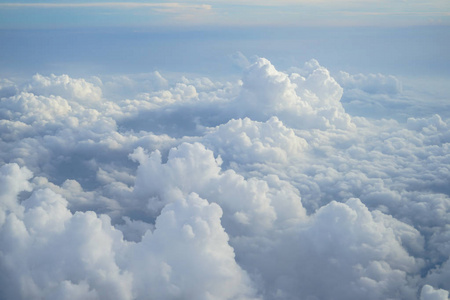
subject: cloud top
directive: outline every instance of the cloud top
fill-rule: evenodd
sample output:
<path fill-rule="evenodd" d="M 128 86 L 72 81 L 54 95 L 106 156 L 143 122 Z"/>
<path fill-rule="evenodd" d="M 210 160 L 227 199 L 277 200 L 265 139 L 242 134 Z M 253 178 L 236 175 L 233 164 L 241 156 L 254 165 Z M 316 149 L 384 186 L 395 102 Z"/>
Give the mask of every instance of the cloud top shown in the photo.
<path fill-rule="evenodd" d="M 3 297 L 14 299 L 307 299 L 448 299 L 450 265 L 449 248 L 450 234 L 449 159 L 450 121 L 439 115 L 420 117 L 410 114 L 405 122 L 384 118 L 354 116 L 345 110 L 346 92 L 350 90 L 367 99 L 404 96 L 397 78 L 391 76 L 339 73 L 336 77 L 316 60 L 310 60 L 293 72 L 278 70 L 268 59 L 258 58 L 244 70 L 242 79 L 228 82 L 193 77 L 167 78 L 158 72 L 131 76 L 125 75 L 100 78 L 73 78 L 67 75 L 36 75 L 23 84 L 9 79 L 1 80 L 0 138 L 0 288 Z"/>

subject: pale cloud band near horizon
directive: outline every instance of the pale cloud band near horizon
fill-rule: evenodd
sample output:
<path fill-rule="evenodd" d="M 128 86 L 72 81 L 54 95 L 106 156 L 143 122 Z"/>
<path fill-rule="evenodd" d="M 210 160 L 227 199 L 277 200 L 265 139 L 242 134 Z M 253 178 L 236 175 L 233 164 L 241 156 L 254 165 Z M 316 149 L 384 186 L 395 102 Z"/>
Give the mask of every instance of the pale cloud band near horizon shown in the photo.
<path fill-rule="evenodd" d="M 399 15 L 403 14 L 428 15 L 437 15 L 448 16 L 450 13 L 450 6 L 439 0 L 431 2 L 424 3 L 420 1 L 415 1 L 409 2 L 408 9 L 399 11 L 398 7 L 389 9 L 378 7 L 375 11 L 367 10 L 366 5 L 373 5 L 373 3 L 381 4 L 381 2 L 371 1 L 366 2 L 346 0 L 336 1 L 320 0 L 316 1 L 304 0 L 288 0 L 274 1 L 270 0 L 248 3 L 248 1 L 222 1 L 218 0 L 213 2 L 219 6 L 228 5 L 242 5 L 246 7 L 257 6 L 271 6 L 275 7 L 292 6 L 303 6 L 303 8 L 313 6 L 320 6 L 327 5 L 329 11 L 330 6 L 340 6 L 335 13 L 346 15 L 350 14 L 355 15 Z M 126 8 L 130 9 L 139 8 L 169 8 L 208 10 L 213 10 L 213 4 L 206 4 L 196 0 L 190 1 L 185 1 L 181 0 L 180 2 L 151 3 L 133 2 L 96 2 L 92 3 L 80 2 L 58 3 L 47 2 L 33 3 L 14 3 L 8 2 L 4 3 L 0 3 L 0 9 L 3 8 Z M 346 10 L 349 6 L 360 9 L 350 11 Z M 399 3 L 390 3 L 394 5 Z"/>
<path fill-rule="evenodd" d="M 157 8 L 181 8 L 200 9 L 209 10 L 213 7 L 208 4 L 191 4 L 174 2 L 168 3 L 151 3 L 129 2 L 105 2 L 101 3 L 0 3 L 0 8 L 91 8 L 99 8 L 103 7 L 110 8 L 140 8 L 144 7 Z"/>
<path fill-rule="evenodd" d="M 112 16 L 107 17 L 103 16 L 101 21 L 97 21 L 91 16 L 83 16 L 83 24 L 89 23 L 93 25 L 101 23 L 113 24 L 122 19 L 122 24 L 145 25 L 152 24 L 156 25 L 168 24 L 197 25 L 201 24 L 218 25 L 320 25 L 336 26 L 381 25 L 424 25 L 431 24 L 450 25 L 450 2 L 439 0 L 433 0 L 426 2 L 420 0 L 402 1 L 370 0 L 366 1 L 343 0 L 339 1 L 321 0 L 316 1 L 306 0 L 282 0 L 278 1 L 270 0 L 265 0 L 254 2 L 239 0 L 226 1 L 222 0 L 209 1 L 199 0 L 179 0 L 175 2 L 79 2 L 75 0 L 71 2 L 62 3 L 52 2 L 24 2 L 18 3 L 8 2 L 0 3 L 0 27 L 18 27 L 33 23 L 32 27 L 50 23 L 54 26 L 62 26 L 70 21 L 75 22 L 80 15 L 79 9 L 91 9 L 97 12 L 108 9 L 125 10 Z M 55 15 L 54 19 L 40 13 L 36 14 L 29 9 L 38 9 L 42 11 L 49 9 L 66 10 L 68 21 L 62 21 Z M 159 15 L 157 19 L 150 20 L 141 14 L 136 17 L 136 12 L 140 9 L 147 9 Z M 33 17 L 26 16 L 33 12 Z M 133 15 L 132 19 L 129 14 L 129 10 Z"/>

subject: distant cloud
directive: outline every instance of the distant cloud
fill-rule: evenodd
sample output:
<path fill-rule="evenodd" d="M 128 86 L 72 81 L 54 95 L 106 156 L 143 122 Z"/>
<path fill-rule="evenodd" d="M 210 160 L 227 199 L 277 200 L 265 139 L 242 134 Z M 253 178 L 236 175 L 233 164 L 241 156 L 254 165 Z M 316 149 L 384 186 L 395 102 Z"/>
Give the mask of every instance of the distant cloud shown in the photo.
<path fill-rule="evenodd" d="M 346 72 L 341 71 L 336 75 L 336 79 L 339 83 L 344 89 L 358 89 L 370 94 L 396 94 L 402 92 L 402 85 L 399 79 L 391 75 L 387 76 L 382 74 L 360 74 L 352 75 Z"/>
<path fill-rule="evenodd" d="M 318 1 L 302 0 L 298 1 L 290 0 L 276 1 L 272 0 L 258 1 L 226 1 L 220 0 L 207 2 L 194 0 L 184 1 L 180 0 L 176 2 L 82 2 L 75 1 L 61 3 L 52 2 L 16 3 L 12 2 L 0 3 L 0 9 L 9 9 L 7 13 L 11 14 L 11 9 L 19 10 L 16 14 L 26 8 L 55 9 L 74 9 L 81 8 L 102 9 L 135 10 L 148 8 L 154 11 L 169 14 L 177 14 L 177 17 L 170 16 L 170 25 L 174 25 L 174 20 L 177 25 L 196 24 L 235 25 L 262 25 L 266 24 L 291 25 L 405 25 L 429 24 L 431 18 L 438 18 L 442 24 L 448 24 L 450 15 L 450 8 L 447 1 L 435 0 L 424 3 L 418 0 L 412 1 L 354 1 L 348 0 L 336 1 L 324 0 Z M 111 24 L 116 24 L 117 18 L 123 22 L 134 24 L 138 21 L 142 24 L 167 24 L 162 20 L 136 20 L 128 17 L 124 10 L 112 16 L 106 17 L 102 21 Z M 51 22 L 46 15 L 46 21 L 39 19 L 27 21 L 31 22 Z M 4 19 L 5 25 L 14 24 L 13 20 Z M 53 22 L 64 22 L 58 19 Z M 94 23 L 94 19 L 89 19 Z M 72 27 L 75 23 L 70 23 Z"/>
<path fill-rule="evenodd" d="M 0 8 L 128 8 L 132 9 L 137 8 L 143 8 L 147 7 L 152 8 L 165 8 L 169 9 L 180 8 L 198 9 L 207 10 L 211 9 L 211 5 L 205 4 L 192 4 L 172 2 L 162 3 L 152 3 L 130 2 L 114 2 L 80 3 L 42 3 L 0 3 Z"/>

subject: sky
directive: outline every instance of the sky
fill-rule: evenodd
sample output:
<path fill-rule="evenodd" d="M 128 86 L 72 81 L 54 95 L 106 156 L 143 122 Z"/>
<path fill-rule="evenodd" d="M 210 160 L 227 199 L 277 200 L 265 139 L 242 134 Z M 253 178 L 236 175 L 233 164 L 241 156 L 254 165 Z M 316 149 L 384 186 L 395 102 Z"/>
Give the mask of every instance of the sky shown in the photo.
<path fill-rule="evenodd" d="M 450 1 L 310 1 L 306 0 L 220 1 L 165 2 L 57 1 L 0 1 L 0 299 L 112 299 L 122 300 L 174 299 L 332 300 L 370 299 L 449 300 L 450 283 L 450 75 Z"/>
<path fill-rule="evenodd" d="M 400 1 L 353 1 L 349 0 L 339 1 L 322 0 L 318 1 L 302 0 L 295 0 L 277 1 L 273 0 L 257 1 L 200 1 L 181 1 L 177 2 L 159 1 L 127 1 L 123 2 L 115 1 L 50 1 L 46 2 L 36 1 L 13 2 L 1 1 L 2 16 L 0 26 L 4 28 L 19 27 L 23 28 L 46 27 L 101 26 L 194 26 L 202 25 L 215 26 L 219 25 L 234 26 L 260 26 L 264 25 L 277 26 L 349 26 L 376 25 L 389 26 L 434 25 L 449 25 L 450 17 L 450 4 L 444 0 L 424 1 L 420 0 Z"/>

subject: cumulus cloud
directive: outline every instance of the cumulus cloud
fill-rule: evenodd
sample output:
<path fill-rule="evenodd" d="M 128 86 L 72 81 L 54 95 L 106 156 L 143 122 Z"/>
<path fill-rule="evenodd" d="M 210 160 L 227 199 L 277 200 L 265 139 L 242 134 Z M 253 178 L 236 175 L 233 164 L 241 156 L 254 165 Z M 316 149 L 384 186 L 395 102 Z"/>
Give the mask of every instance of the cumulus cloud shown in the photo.
<path fill-rule="evenodd" d="M 424 285 L 424 287 L 422 289 L 420 297 L 421 300 L 447 300 L 449 292 L 441 289 L 435 289 L 429 285 Z"/>
<path fill-rule="evenodd" d="M 343 88 L 351 90 L 360 90 L 370 94 L 396 94 L 401 92 L 402 88 L 401 81 L 394 76 L 390 75 L 386 76 L 382 74 L 360 74 L 352 75 L 344 71 L 340 71 L 336 76 L 336 79 Z"/>
<path fill-rule="evenodd" d="M 179 198 L 194 192 L 207 199 L 219 204 L 225 212 L 223 223 L 228 232 L 234 234 L 251 234 L 270 229 L 277 223 L 283 224 L 305 217 L 305 212 L 301 204 L 300 198 L 296 190 L 287 184 L 283 185 L 274 174 L 271 180 L 276 189 L 272 189 L 267 181 L 254 179 L 247 180 L 232 170 L 222 171 L 220 167 L 220 158 L 214 158 L 213 152 L 198 143 L 192 144 L 183 143 L 177 148 L 171 149 L 169 153 L 167 163 L 163 164 L 161 160 L 161 155 L 159 150 L 148 156 L 142 148 L 138 148 L 131 157 L 140 163 L 137 173 L 134 191 L 136 197 L 148 199 L 148 207 L 154 211 L 158 211 L 160 207 L 172 202 Z M 277 190 L 281 185 L 286 189 L 282 193 Z"/>
<path fill-rule="evenodd" d="M 231 120 L 227 123 L 214 128 L 202 138 L 202 142 L 214 149 L 227 162 L 236 162 L 240 164 L 257 163 L 286 163 L 293 157 L 302 153 L 308 146 L 307 142 L 303 139 L 295 135 L 295 133 L 292 129 L 288 128 L 275 116 L 264 122 L 253 121 L 248 118 Z"/>
<path fill-rule="evenodd" d="M 350 116 L 346 114 L 339 100 L 342 94 L 342 89 L 330 75 L 327 69 L 320 66 L 317 61 L 313 60 L 305 64 L 304 76 L 296 73 L 288 74 L 277 70 L 267 59 L 260 58 L 247 69 L 243 77 L 243 87 L 237 109 L 246 112 L 243 114 L 257 120 L 261 120 L 275 115 L 294 128 L 349 128 L 353 126 Z"/>
<path fill-rule="evenodd" d="M 4 79 L 0 79 L 0 98 L 12 96 L 16 94 L 18 90 L 16 85 L 15 85 L 13 81 L 3 78 Z"/>
<path fill-rule="evenodd" d="M 238 53 L 234 59 L 245 69 L 241 80 L 226 82 L 187 76 L 166 78 L 160 73 L 82 78 L 72 78 L 67 75 L 35 75 L 26 84 L 0 79 L 0 289 L 4 298 L 19 299 L 431 299 L 447 299 L 450 288 L 450 214 L 449 163 L 450 121 L 439 115 L 418 116 L 413 114 L 404 120 L 368 118 L 353 115 L 346 110 L 351 92 L 362 100 L 402 98 L 401 82 L 393 76 L 339 73 L 335 77 L 314 59 L 290 72 L 279 70 L 267 59 L 257 57 L 252 65 Z"/>
<path fill-rule="evenodd" d="M 442 96 L 439 95 L 439 87 L 430 87 L 436 85 L 437 79 L 421 79 L 422 85 L 415 81 L 407 77 L 400 77 L 392 75 L 376 74 L 351 74 L 343 71 L 339 71 L 332 75 L 343 89 L 343 93 L 341 101 L 347 113 L 353 116 L 360 116 L 378 119 L 383 118 L 400 120 L 402 123 L 412 116 L 424 118 L 439 112 L 440 116 L 448 119 L 448 108 Z M 427 92 L 420 92 L 425 85 L 427 88 Z"/>
<path fill-rule="evenodd" d="M 57 76 L 52 74 L 48 77 L 37 74 L 33 76 L 31 83 L 25 89 L 33 94 L 46 96 L 57 95 L 70 100 L 75 100 L 78 102 L 82 102 L 85 106 L 89 106 L 89 103 L 93 103 L 98 102 L 101 98 L 101 89 L 93 84 L 88 82 L 83 79 L 74 79 L 66 75 Z"/>
<path fill-rule="evenodd" d="M 331 299 L 337 296 L 343 299 L 382 299 L 395 294 L 400 298 L 414 298 L 415 289 L 409 285 L 409 275 L 414 274 L 420 266 L 420 262 L 409 256 L 402 246 L 404 233 L 399 230 L 403 225 L 390 223 L 386 216 L 378 212 L 371 213 L 358 199 L 351 199 L 344 203 L 333 202 L 319 209 L 307 222 L 278 234 L 265 241 L 237 239 L 235 249 L 242 249 L 245 264 L 249 264 L 248 268 L 256 272 L 260 272 L 264 279 L 268 299 L 296 299 L 299 295 L 316 299 Z M 420 239 L 419 233 L 409 226 L 408 230 L 416 237 Z M 272 258 L 269 262 L 263 263 L 268 254 Z M 255 247 L 254 243 L 259 244 L 260 247 Z"/>
<path fill-rule="evenodd" d="M 7 298 L 23 299 L 36 298 L 58 299 L 61 295 L 70 299 L 131 299 L 190 298 L 207 299 L 254 298 L 255 291 L 249 278 L 235 261 L 233 248 L 228 245 L 228 236 L 221 225 L 222 209 L 216 204 L 210 204 L 195 193 L 166 206 L 156 220 L 154 230 L 146 229 L 140 242 L 128 242 L 123 239 L 122 232 L 113 227 L 108 216 L 98 215 L 92 211 L 71 213 L 67 208 L 67 200 L 49 189 L 37 189 L 23 203 L 9 203 L 9 207 L 1 207 L 3 216 L 0 229 L 2 282 L 2 294 Z M 11 179 L 17 182 L 17 187 L 7 187 L 2 197 L 2 203 L 12 202 L 10 198 L 25 188 L 30 172 L 13 164 L 2 166 L 2 187 Z"/>

